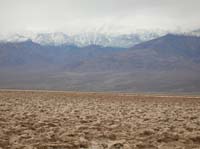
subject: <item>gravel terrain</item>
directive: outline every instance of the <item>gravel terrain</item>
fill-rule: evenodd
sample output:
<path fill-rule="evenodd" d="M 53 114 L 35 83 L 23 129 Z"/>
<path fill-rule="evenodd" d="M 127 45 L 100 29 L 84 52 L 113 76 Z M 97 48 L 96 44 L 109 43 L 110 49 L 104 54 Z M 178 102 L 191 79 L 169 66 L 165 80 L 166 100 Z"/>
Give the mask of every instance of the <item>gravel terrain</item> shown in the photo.
<path fill-rule="evenodd" d="M 178 96 L 138 95 L 119 93 L 93 93 L 59 92 L 25 91 L 0 91 L 0 149 L 200 149 L 200 97 Z"/>

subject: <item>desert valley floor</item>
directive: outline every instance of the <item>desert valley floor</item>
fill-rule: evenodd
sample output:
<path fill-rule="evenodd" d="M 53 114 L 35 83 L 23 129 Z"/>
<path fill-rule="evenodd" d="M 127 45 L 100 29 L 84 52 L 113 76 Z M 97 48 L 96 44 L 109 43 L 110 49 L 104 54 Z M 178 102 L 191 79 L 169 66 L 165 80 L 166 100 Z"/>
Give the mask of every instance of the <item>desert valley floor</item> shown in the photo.
<path fill-rule="evenodd" d="M 87 93 L 65 92 L 19 91 L 0 91 L 0 149 L 87 149 L 200 149 L 200 97 L 188 96 L 177 96 L 139 95 L 119 93 Z"/>

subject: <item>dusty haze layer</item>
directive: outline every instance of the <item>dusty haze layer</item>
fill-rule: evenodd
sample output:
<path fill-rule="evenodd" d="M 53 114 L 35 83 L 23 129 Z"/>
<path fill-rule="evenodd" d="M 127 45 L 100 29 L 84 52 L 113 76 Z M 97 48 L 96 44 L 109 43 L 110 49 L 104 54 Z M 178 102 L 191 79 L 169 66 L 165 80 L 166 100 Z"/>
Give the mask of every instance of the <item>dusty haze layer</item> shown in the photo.
<path fill-rule="evenodd" d="M 3 149 L 86 149 L 196 149 L 200 148 L 200 119 L 199 115 L 200 109 L 200 97 L 175 96 L 154 96 L 125 94 L 103 93 L 79 93 L 73 92 L 69 93 L 63 92 L 41 92 L 23 91 L 19 92 L 15 91 L 0 91 L 0 148 Z"/>

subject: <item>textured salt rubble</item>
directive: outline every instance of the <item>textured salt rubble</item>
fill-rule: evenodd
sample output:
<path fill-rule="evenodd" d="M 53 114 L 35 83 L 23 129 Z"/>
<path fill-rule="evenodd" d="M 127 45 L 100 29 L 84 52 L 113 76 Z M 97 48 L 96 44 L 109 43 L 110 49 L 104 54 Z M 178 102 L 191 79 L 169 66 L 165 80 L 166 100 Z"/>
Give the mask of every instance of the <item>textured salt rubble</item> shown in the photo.
<path fill-rule="evenodd" d="M 200 109 L 200 98 L 172 97 L 164 97 L 142 96 L 138 95 L 128 96 L 117 94 L 77 93 L 67 93 L 23 92 L 0 92 L 0 148 L 5 149 L 77 149 L 81 148 L 88 149 L 157 149 L 200 148 L 200 119 L 199 115 Z"/>

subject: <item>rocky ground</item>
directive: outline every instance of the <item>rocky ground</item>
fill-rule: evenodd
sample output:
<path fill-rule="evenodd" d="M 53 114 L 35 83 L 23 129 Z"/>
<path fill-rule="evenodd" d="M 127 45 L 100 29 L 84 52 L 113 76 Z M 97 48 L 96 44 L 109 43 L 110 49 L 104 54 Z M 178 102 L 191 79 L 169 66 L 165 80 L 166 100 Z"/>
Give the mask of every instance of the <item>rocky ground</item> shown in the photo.
<path fill-rule="evenodd" d="M 140 95 L 105 93 L 80 93 L 48 92 L 18 91 L 0 91 L 0 149 L 200 149 L 200 98 L 196 97 L 178 96 L 171 97 L 166 96 Z"/>

